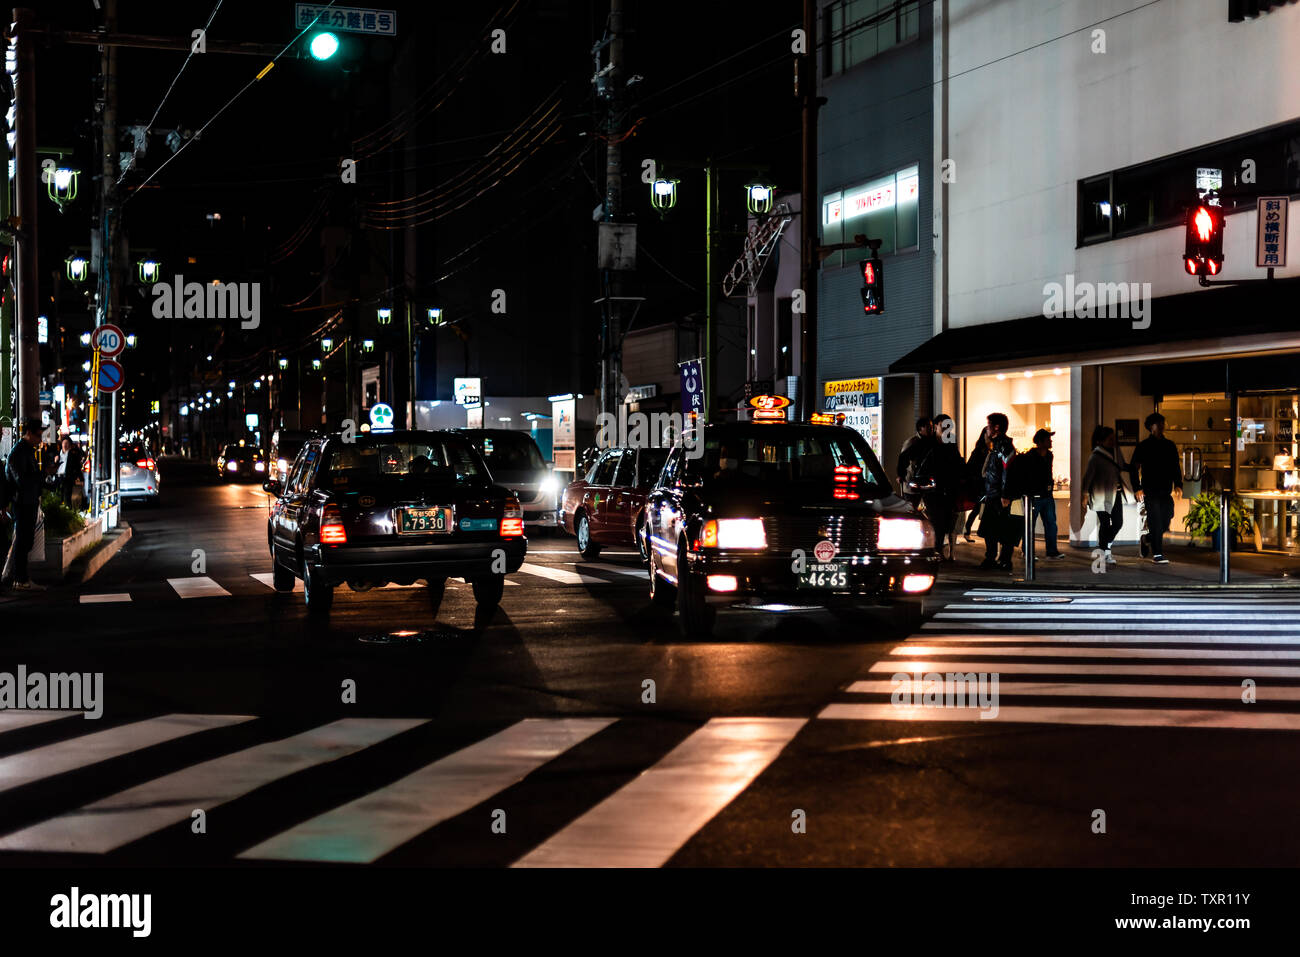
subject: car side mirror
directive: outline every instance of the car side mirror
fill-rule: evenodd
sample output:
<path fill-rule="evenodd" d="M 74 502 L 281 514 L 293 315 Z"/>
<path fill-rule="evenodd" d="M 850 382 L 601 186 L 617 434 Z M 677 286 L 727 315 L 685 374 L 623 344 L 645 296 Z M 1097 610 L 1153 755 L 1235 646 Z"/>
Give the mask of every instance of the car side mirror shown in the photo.
<path fill-rule="evenodd" d="M 262 484 L 263 490 L 279 498 L 282 491 L 282 486 L 280 481 L 276 479 L 269 479 Z"/>

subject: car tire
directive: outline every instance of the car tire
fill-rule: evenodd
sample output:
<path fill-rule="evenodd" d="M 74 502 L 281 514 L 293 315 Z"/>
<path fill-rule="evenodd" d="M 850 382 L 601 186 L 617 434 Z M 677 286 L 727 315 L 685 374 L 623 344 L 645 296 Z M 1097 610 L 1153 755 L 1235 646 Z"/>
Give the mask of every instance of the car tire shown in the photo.
<path fill-rule="evenodd" d="M 635 538 L 642 565 L 648 568 L 650 559 L 649 554 L 649 544 L 644 515 L 640 515 L 637 519 L 635 527 Z"/>
<path fill-rule="evenodd" d="M 284 593 L 292 592 L 296 581 L 296 577 L 292 570 L 282 564 L 272 548 L 273 582 L 273 587 L 276 592 Z"/>
<path fill-rule="evenodd" d="M 661 579 L 655 568 L 654 560 L 652 556 L 648 566 L 650 582 L 649 596 L 652 604 L 656 607 L 670 611 L 675 603 L 676 597 L 671 586 Z"/>
<path fill-rule="evenodd" d="M 427 592 L 431 614 L 436 618 L 444 598 L 447 578 L 443 577 L 426 578 Z"/>
<path fill-rule="evenodd" d="M 677 604 L 681 629 L 687 638 L 698 639 L 711 637 L 717 611 L 708 605 L 705 599 L 705 582 L 701 576 L 693 575 L 688 570 L 685 544 L 679 547 L 678 567 Z"/>
<path fill-rule="evenodd" d="M 589 520 L 585 513 L 580 513 L 576 527 L 577 545 L 579 553 L 584 560 L 596 560 L 602 547 L 592 540 Z"/>
<path fill-rule="evenodd" d="M 313 567 L 304 561 L 304 596 L 307 609 L 309 614 L 323 616 L 328 614 L 332 605 L 334 594 L 334 587 L 322 581 L 319 576 L 319 572 L 313 572 Z"/>
<path fill-rule="evenodd" d="M 504 591 L 505 575 L 493 574 L 489 573 L 475 577 L 472 582 L 473 593 L 478 606 L 485 609 L 495 608 L 499 605 Z"/>

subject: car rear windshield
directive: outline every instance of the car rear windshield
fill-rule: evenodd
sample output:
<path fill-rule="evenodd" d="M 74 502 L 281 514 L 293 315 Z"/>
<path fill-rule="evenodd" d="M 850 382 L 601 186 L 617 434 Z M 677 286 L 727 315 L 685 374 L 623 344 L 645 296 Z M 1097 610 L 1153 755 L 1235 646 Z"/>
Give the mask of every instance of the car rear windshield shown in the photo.
<path fill-rule="evenodd" d="M 363 487 L 420 485 L 426 483 L 482 483 L 488 480 L 480 458 L 468 442 L 457 438 L 446 438 L 378 443 L 331 444 L 317 484 L 323 488 L 345 491 Z"/>
<path fill-rule="evenodd" d="M 784 427 L 777 425 L 753 425 L 706 432 L 703 458 L 688 462 L 688 470 L 702 477 L 707 485 L 711 481 L 734 481 L 740 485 L 753 483 L 766 487 L 808 484 L 829 485 L 834 482 L 837 466 L 860 467 L 864 498 L 881 497 L 890 494 L 892 489 L 879 462 L 865 441 L 851 431 Z"/>
<path fill-rule="evenodd" d="M 490 471 L 534 472 L 544 470 L 546 465 L 533 439 L 526 433 L 495 432 L 482 434 L 476 438 Z"/>
<path fill-rule="evenodd" d="M 146 459 L 150 457 L 150 453 L 147 447 L 141 444 L 138 443 L 134 444 L 120 446 L 120 459 L 124 461 L 129 460 L 133 462 L 140 459 Z"/>

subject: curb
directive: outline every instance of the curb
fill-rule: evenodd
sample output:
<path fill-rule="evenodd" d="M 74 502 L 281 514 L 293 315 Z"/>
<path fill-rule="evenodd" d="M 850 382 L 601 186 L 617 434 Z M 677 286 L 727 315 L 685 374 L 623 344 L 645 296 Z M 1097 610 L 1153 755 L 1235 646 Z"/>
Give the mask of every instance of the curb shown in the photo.
<path fill-rule="evenodd" d="M 124 521 L 119 524 L 119 532 L 110 539 L 105 535 L 105 544 L 93 552 L 86 558 L 84 567 L 79 577 L 76 577 L 75 567 L 70 569 L 69 576 L 76 578 L 77 582 L 83 584 L 88 581 L 133 538 L 133 528 Z"/>

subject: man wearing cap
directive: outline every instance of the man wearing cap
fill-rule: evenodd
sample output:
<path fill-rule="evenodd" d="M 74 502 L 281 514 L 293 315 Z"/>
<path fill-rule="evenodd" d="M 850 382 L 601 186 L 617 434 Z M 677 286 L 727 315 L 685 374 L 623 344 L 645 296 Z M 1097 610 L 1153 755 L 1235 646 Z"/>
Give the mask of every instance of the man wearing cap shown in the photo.
<path fill-rule="evenodd" d="M 1035 465 L 1031 472 L 1032 477 L 1029 486 L 1029 493 L 1032 497 L 1034 520 L 1042 520 L 1047 558 L 1056 560 L 1065 557 L 1058 549 L 1058 530 L 1055 500 L 1053 496 L 1054 480 L 1052 442 L 1052 437 L 1055 433 L 1041 427 L 1033 436 L 1034 450 L 1032 454 Z"/>
<path fill-rule="evenodd" d="M 39 419 L 25 421 L 20 439 L 11 451 L 6 462 L 6 476 L 16 489 L 10 509 L 14 524 L 14 537 L 3 570 L 0 574 L 0 591 L 17 590 L 44 590 L 44 587 L 31 582 L 28 575 L 28 554 L 33 546 L 42 488 L 42 473 L 37 463 L 34 450 L 40 445 L 42 425 Z"/>
<path fill-rule="evenodd" d="M 1177 444 L 1163 436 L 1165 419 L 1158 411 L 1146 416 L 1144 424 L 1151 434 L 1136 446 L 1130 465 L 1136 497 L 1145 503 L 1148 521 L 1148 535 L 1153 554 L 1151 559 L 1158 564 L 1166 564 L 1170 561 L 1163 554 L 1163 536 L 1168 529 L 1172 520 L 1174 507 L 1173 495 L 1181 493 L 1183 478 Z"/>

